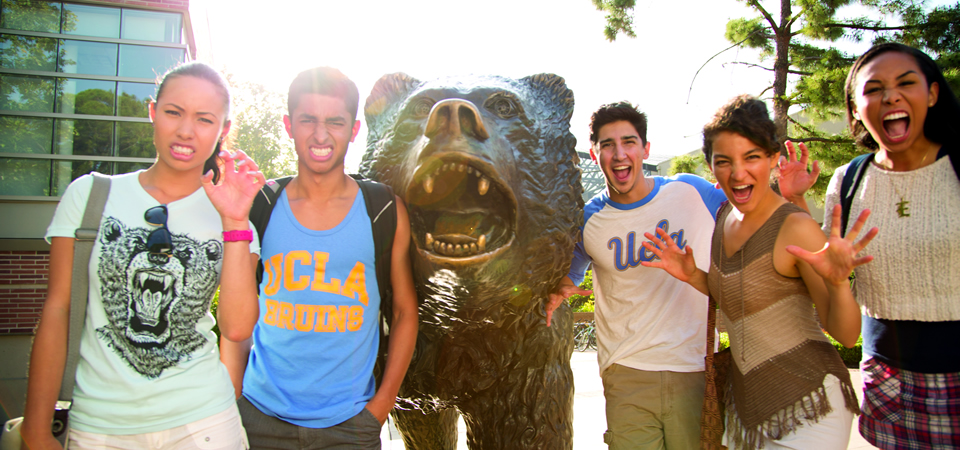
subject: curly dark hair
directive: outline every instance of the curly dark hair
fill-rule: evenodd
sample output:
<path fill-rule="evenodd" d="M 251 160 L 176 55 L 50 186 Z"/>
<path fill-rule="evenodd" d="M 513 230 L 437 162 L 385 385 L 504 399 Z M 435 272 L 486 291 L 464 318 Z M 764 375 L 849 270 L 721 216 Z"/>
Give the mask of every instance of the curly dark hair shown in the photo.
<path fill-rule="evenodd" d="M 960 139 L 960 131 L 957 126 L 960 121 L 960 102 L 937 65 L 927 54 L 920 50 L 900 43 L 889 42 L 875 45 L 856 60 L 852 66 L 845 83 L 846 113 L 851 132 L 858 144 L 871 150 L 879 150 L 879 145 L 860 120 L 855 119 L 853 115 L 856 78 L 862 68 L 874 58 L 888 52 L 899 52 L 913 57 L 924 76 L 928 87 L 935 82 L 940 87 L 937 102 L 928 110 L 923 129 L 925 137 L 931 141 L 942 144 Z"/>
<path fill-rule="evenodd" d="M 712 120 L 703 127 L 703 145 L 702 150 L 708 165 L 712 162 L 713 142 L 720 132 L 732 132 L 740 135 L 748 139 L 766 151 L 768 157 L 778 153 L 779 145 L 775 124 L 770 118 L 766 103 L 752 96 L 744 94 L 733 98 L 715 112 Z"/>
<path fill-rule="evenodd" d="M 352 115 L 351 121 L 355 121 L 358 112 L 359 96 L 358 89 L 354 82 L 337 69 L 329 67 L 317 67 L 300 72 L 291 83 L 288 93 L 288 114 L 292 117 L 294 109 L 299 105 L 300 100 L 303 95 L 313 93 L 342 99 L 348 112 Z"/>
<path fill-rule="evenodd" d="M 590 124 L 590 140 L 593 145 L 597 144 L 599 139 L 599 130 L 605 125 L 619 121 L 627 121 L 634 127 L 638 134 L 644 145 L 647 143 L 647 117 L 629 102 L 622 101 L 603 105 L 591 115 Z"/>

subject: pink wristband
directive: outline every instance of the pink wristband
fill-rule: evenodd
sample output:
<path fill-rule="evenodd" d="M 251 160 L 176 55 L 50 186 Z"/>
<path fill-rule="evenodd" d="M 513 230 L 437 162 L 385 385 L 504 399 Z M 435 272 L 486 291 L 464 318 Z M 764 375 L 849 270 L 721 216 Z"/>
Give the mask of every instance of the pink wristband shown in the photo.
<path fill-rule="evenodd" d="M 241 230 L 223 231 L 223 242 L 244 241 L 253 241 L 253 234 L 252 230 Z"/>

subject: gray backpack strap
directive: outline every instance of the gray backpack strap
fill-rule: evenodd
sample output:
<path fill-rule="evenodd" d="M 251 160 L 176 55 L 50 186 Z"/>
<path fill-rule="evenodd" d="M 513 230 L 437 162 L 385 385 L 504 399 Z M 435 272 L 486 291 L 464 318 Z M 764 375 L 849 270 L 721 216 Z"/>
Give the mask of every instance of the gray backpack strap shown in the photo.
<path fill-rule="evenodd" d="M 60 401 L 72 401 L 77 367 L 79 360 L 79 350 L 88 299 L 89 267 L 92 248 L 98 233 L 105 204 L 109 193 L 110 183 L 110 178 L 93 171 L 93 183 L 81 224 L 75 233 L 74 254 L 72 269 L 72 277 L 70 299 L 70 319 L 68 333 L 68 352 L 59 397 Z"/>

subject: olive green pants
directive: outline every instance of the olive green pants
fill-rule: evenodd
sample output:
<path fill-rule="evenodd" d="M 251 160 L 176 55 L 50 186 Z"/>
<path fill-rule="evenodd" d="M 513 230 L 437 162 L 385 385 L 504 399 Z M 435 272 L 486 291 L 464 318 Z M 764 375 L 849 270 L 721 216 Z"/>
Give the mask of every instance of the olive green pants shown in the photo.
<path fill-rule="evenodd" d="M 607 431 L 604 435 L 604 440 L 611 450 L 643 449 L 658 450 L 680 450 L 695 449 L 699 447 L 699 429 L 705 382 L 703 372 L 686 373 L 663 371 L 642 371 L 615 364 L 606 369 L 601 375 L 606 403 Z"/>

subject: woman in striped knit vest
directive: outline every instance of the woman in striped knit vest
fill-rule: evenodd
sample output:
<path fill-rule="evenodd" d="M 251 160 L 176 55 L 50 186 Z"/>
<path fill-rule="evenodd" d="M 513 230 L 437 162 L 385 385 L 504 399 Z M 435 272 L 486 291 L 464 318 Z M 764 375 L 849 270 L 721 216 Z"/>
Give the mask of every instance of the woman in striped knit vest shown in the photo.
<path fill-rule="evenodd" d="M 855 257 L 878 232 L 872 228 L 859 243 L 855 239 L 870 212 L 863 212 L 846 238 L 840 237 L 837 226 L 828 239 L 808 213 L 786 201 L 769 187 L 770 176 L 778 161 L 777 135 L 764 102 L 748 96 L 739 96 L 721 108 L 704 130 L 704 155 L 730 202 L 720 208 L 714 233 L 709 274 L 696 268 L 691 250 L 681 251 L 665 232 L 656 237 L 648 233 L 645 247 L 661 258 L 643 265 L 662 268 L 717 300 L 730 337 L 733 363 L 728 374 L 725 442 L 735 448 L 840 450 L 847 448 L 853 415 L 857 412 L 856 398 L 847 369 L 819 325 L 845 346 L 852 347 L 858 339 L 860 324 L 859 312 L 847 279 L 852 269 L 870 261 L 871 257 Z M 793 155 L 793 143 L 786 143 Z"/>

